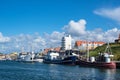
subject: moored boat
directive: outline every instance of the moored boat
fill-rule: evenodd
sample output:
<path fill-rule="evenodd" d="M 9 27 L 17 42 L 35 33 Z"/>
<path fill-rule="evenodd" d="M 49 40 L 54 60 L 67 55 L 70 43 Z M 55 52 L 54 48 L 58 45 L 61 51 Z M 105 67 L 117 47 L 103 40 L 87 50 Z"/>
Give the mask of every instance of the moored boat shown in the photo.
<path fill-rule="evenodd" d="M 41 56 L 40 58 L 36 57 L 35 53 L 33 52 L 23 52 L 18 55 L 18 59 L 15 61 L 22 62 L 30 63 L 37 62 L 42 62 L 43 60 L 43 58 Z"/>
<path fill-rule="evenodd" d="M 94 57 L 89 59 L 89 58 L 85 60 L 80 59 L 75 63 L 81 66 L 88 67 L 93 67 L 102 68 L 115 69 L 116 67 L 116 63 L 112 61 L 111 62 L 111 57 L 112 57 L 114 56 L 110 53 L 105 53 L 107 52 L 104 53 L 100 53 L 98 57 L 98 58 L 95 59 Z M 109 44 L 108 44 L 105 51 L 107 50 L 108 47 L 109 49 Z M 88 52 L 89 52 L 89 51 L 88 50 Z M 89 56 L 89 53 L 88 54 Z"/>
<path fill-rule="evenodd" d="M 90 62 L 82 60 L 80 60 L 75 64 L 79 64 L 80 66 L 89 67 L 104 68 L 113 69 L 117 68 L 116 67 L 116 63 L 114 62 Z"/>
<path fill-rule="evenodd" d="M 33 53 L 27 52 L 21 52 L 23 53 L 19 53 L 18 58 L 16 61 L 21 62 L 33 62 L 33 59 L 35 55 Z"/>
<path fill-rule="evenodd" d="M 73 55 L 65 55 L 67 54 L 63 55 L 59 55 L 61 54 L 55 51 L 49 51 L 47 55 L 45 57 L 43 61 L 45 63 L 54 64 L 58 64 L 71 65 L 75 65 L 76 63 L 77 56 Z"/>

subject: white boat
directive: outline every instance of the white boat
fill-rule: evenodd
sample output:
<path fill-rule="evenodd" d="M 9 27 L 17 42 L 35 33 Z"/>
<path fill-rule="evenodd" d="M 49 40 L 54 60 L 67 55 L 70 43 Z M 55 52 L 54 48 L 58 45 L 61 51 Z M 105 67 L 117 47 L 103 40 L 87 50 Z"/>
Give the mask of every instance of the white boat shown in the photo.
<path fill-rule="evenodd" d="M 20 53 L 18 56 L 18 57 L 17 61 L 22 62 L 43 62 L 43 57 L 40 57 L 36 56 L 34 52 L 26 52 L 28 53 L 22 52 L 24 53 Z"/>
<path fill-rule="evenodd" d="M 34 62 L 34 60 L 35 54 L 32 52 L 33 53 L 29 52 L 25 52 L 27 53 L 23 52 L 19 54 L 18 57 L 17 61 L 24 62 Z"/>
<path fill-rule="evenodd" d="M 43 62 L 43 56 L 37 56 L 35 55 L 34 61 L 37 62 Z"/>

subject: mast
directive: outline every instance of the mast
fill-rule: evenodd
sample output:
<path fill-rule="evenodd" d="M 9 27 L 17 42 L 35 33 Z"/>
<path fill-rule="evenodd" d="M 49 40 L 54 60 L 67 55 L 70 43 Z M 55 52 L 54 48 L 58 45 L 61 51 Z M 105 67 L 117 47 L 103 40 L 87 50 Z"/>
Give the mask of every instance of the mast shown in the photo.
<path fill-rule="evenodd" d="M 107 46 L 104 53 L 108 53 L 108 54 L 112 55 L 112 51 L 110 46 L 109 43 L 108 41 Z"/>
<path fill-rule="evenodd" d="M 88 34 L 87 37 L 86 43 L 87 55 L 87 61 L 89 61 L 89 49 L 88 44 L 89 46 Z"/>
<path fill-rule="evenodd" d="M 88 44 L 88 40 L 86 44 L 87 44 L 87 61 L 89 61 L 89 51 Z"/>
<path fill-rule="evenodd" d="M 21 48 L 22 53 L 24 53 L 24 47 Z"/>

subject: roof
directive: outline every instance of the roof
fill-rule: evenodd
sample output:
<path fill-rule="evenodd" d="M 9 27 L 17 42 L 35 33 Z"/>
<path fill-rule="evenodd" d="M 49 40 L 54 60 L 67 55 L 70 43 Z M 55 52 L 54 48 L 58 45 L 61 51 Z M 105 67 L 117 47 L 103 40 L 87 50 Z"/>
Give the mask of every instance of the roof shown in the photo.
<path fill-rule="evenodd" d="M 61 48 L 62 47 L 58 47 L 54 48 L 48 48 L 44 49 L 44 53 L 48 53 L 48 51 L 53 50 L 59 52 Z"/>
<path fill-rule="evenodd" d="M 75 46 L 81 46 L 83 44 L 105 44 L 105 42 L 97 41 L 99 42 L 93 41 L 89 42 L 85 41 L 76 41 L 75 44 Z"/>

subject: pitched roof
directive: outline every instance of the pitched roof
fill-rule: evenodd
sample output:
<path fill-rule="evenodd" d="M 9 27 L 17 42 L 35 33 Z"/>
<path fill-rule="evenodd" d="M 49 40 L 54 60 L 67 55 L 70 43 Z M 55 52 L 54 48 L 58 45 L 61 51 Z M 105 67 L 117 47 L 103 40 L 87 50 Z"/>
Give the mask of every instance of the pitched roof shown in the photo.
<path fill-rule="evenodd" d="M 44 53 L 46 53 L 51 50 L 53 50 L 59 52 L 61 48 L 62 47 L 58 47 L 54 48 L 48 48 L 44 49 Z"/>
<path fill-rule="evenodd" d="M 100 42 L 102 41 L 97 42 L 91 41 L 92 42 L 82 41 L 76 41 L 75 44 L 75 46 L 81 46 L 83 44 L 105 44 L 105 42 Z"/>

